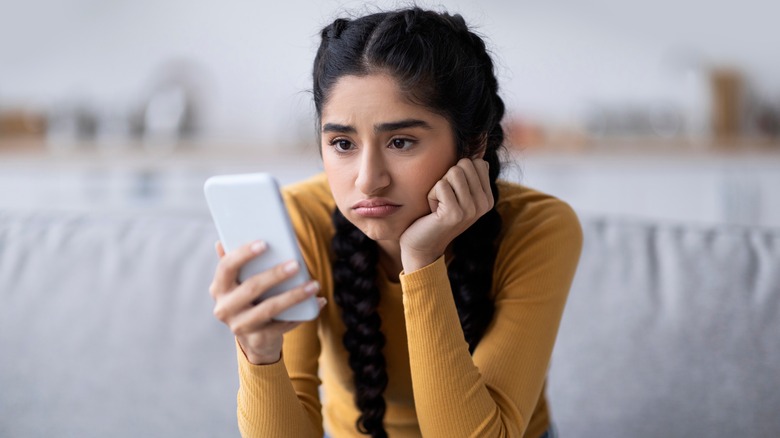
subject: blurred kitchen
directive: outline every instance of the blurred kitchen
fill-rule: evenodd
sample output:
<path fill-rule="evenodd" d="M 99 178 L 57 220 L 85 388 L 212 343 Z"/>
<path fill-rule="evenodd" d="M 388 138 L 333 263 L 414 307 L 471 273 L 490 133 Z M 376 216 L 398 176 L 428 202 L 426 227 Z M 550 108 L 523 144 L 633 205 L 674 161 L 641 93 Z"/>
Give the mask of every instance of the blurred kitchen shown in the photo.
<path fill-rule="evenodd" d="M 238 2 L 40 0 L 7 4 L 0 18 L 0 210 L 117 210 L 205 212 L 201 183 L 211 174 L 260 170 L 273 172 L 285 183 L 317 172 L 320 167 L 310 91 L 310 70 L 320 28 L 345 11 L 372 10 L 361 2 L 297 0 L 282 2 Z M 700 0 L 625 2 L 615 0 L 544 2 L 497 0 L 417 2 L 462 13 L 489 40 L 508 112 L 505 124 L 512 165 L 505 176 L 567 199 L 579 212 L 684 221 L 780 226 L 780 121 L 780 64 L 777 23 L 780 6 L 768 0 L 709 2 Z M 377 8 L 393 6 L 396 2 L 375 2 Z"/>

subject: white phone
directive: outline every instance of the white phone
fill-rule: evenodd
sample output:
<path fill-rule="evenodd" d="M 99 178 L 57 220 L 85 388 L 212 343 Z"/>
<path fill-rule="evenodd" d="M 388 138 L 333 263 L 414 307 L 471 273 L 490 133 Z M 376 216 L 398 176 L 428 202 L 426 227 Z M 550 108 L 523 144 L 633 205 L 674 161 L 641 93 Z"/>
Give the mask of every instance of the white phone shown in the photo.
<path fill-rule="evenodd" d="M 248 262 L 239 270 L 238 281 L 242 282 L 254 275 L 267 270 L 276 265 L 291 260 L 297 260 L 301 268 L 296 275 L 265 292 L 258 301 L 272 297 L 309 281 L 310 277 L 303 259 L 277 182 L 269 173 L 249 173 L 245 174 L 219 175 L 208 178 L 204 185 L 204 194 L 221 242 L 226 252 L 230 251 L 255 240 L 265 241 L 268 245 L 266 251 Z M 315 319 L 320 311 L 316 297 L 312 297 L 278 314 L 274 319 L 282 321 L 305 321 Z"/>

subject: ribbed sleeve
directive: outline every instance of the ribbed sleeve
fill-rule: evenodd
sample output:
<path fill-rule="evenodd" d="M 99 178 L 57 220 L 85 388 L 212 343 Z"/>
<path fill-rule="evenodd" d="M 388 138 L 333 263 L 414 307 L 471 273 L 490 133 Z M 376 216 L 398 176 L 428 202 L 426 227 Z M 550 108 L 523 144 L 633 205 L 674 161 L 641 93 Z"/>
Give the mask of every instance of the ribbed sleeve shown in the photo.
<path fill-rule="evenodd" d="M 322 420 L 319 410 L 319 402 L 316 398 L 316 384 L 314 394 L 297 393 L 289 376 L 283 358 L 276 363 L 264 365 L 254 365 L 249 362 L 238 344 L 236 342 L 240 386 L 237 398 L 237 415 L 239 429 L 243 437 L 315 437 L 319 438 L 323 437 Z"/>
<path fill-rule="evenodd" d="M 526 229 L 523 221 L 517 224 L 517 229 L 503 241 L 495 271 L 496 311 L 492 322 L 472 356 L 463 335 L 443 258 L 417 271 L 401 275 L 404 309 L 415 404 L 422 435 L 426 437 L 523 437 L 540 396 L 563 309 L 579 256 L 581 245 L 581 231 L 575 215 L 565 203 L 550 206 L 541 222 L 535 221 L 533 228 Z"/>

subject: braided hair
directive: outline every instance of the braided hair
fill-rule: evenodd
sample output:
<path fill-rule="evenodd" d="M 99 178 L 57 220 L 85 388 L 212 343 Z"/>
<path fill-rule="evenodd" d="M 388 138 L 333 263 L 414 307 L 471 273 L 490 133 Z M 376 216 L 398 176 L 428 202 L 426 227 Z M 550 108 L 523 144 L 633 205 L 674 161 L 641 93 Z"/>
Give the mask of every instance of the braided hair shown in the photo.
<path fill-rule="evenodd" d="M 318 120 L 332 88 L 339 78 L 346 75 L 363 76 L 376 73 L 390 74 L 411 101 L 445 117 L 453 129 L 458 158 L 472 157 L 484 150 L 484 158 L 488 163 L 491 190 L 497 205 L 499 194 L 495 183 L 501 169 L 498 153 L 503 144 L 504 136 L 500 123 L 504 113 L 504 105 L 499 95 L 492 61 L 481 38 L 470 30 L 461 16 L 414 8 L 373 14 L 351 20 L 338 19 L 323 29 L 313 69 L 313 94 Z M 342 343 L 348 353 L 356 390 L 355 402 L 361 413 L 356 423 L 358 431 L 376 438 L 387 436 L 383 423 L 386 407 L 383 395 L 388 382 L 385 359 L 382 351 L 385 341 L 378 312 L 380 294 L 377 282 L 378 245 L 355 226 L 336 208 L 333 214 L 335 234 L 332 240 L 334 296 L 346 328 Z M 494 207 L 454 240 L 448 273 L 464 336 L 472 354 L 492 319 L 495 306 L 490 296 L 497 238 L 501 227 L 501 219 Z"/>

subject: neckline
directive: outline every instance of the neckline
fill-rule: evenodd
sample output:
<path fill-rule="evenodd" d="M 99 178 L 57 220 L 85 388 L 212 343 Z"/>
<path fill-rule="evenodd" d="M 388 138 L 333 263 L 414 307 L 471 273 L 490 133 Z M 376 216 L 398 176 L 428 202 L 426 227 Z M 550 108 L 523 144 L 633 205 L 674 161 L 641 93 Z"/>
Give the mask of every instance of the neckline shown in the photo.
<path fill-rule="evenodd" d="M 392 288 L 400 288 L 400 281 L 392 281 L 385 270 L 377 263 L 377 278 L 384 286 Z"/>

